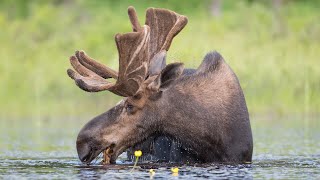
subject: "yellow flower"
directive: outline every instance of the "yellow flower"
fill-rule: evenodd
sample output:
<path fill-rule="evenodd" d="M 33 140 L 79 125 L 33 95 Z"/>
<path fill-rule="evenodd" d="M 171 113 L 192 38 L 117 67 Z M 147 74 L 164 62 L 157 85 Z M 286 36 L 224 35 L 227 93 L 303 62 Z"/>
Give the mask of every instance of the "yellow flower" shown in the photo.
<path fill-rule="evenodd" d="M 172 166 L 171 171 L 174 173 L 178 173 L 179 172 L 179 168 L 175 167 L 174 169 Z"/>
<path fill-rule="evenodd" d="M 154 176 L 155 172 L 153 169 L 150 169 L 149 171 L 151 176 Z"/>
<path fill-rule="evenodd" d="M 135 151 L 134 155 L 137 157 L 140 157 L 142 155 L 142 151 L 140 150 L 136 150 L 138 151 Z"/>

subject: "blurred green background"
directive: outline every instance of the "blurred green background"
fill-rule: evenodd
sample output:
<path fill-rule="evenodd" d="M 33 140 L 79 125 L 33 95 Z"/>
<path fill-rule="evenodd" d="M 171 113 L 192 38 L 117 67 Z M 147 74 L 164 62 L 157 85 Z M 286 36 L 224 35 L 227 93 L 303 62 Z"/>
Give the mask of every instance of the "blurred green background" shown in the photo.
<path fill-rule="evenodd" d="M 238 76 L 245 94 L 250 114 L 255 115 L 278 115 L 282 116 L 291 115 L 314 115 L 320 113 L 320 16 L 320 0 L 241 0 L 237 1 L 227 0 L 220 1 L 208 0 L 190 0 L 186 1 L 176 0 L 164 0 L 160 1 L 146 0 L 139 1 L 125 0 L 118 1 L 78 0 L 34 0 L 24 1 L 0 0 L 0 52 L 1 56 L 0 67 L 0 80 L 2 84 L 0 91 L 0 119 L 10 118 L 14 119 L 25 118 L 36 120 L 43 119 L 77 117 L 92 117 L 101 113 L 115 104 L 120 98 L 109 92 L 89 93 L 80 90 L 66 74 L 66 69 L 70 67 L 68 59 L 76 50 L 83 49 L 91 56 L 99 60 L 114 69 L 118 69 L 118 60 L 114 37 L 115 33 L 122 33 L 132 31 L 127 15 L 127 6 L 132 5 L 136 8 L 141 22 L 144 22 L 145 11 L 147 7 L 156 7 L 167 8 L 187 16 L 189 20 L 188 26 L 174 39 L 168 55 L 168 63 L 176 61 L 184 62 L 186 66 L 196 68 L 201 62 L 206 53 L 213 50 L 219 51 Z"/>
<path fill-rule="evenodd" d="M 5 179 L 33 178 L 51 179 L 81 178 L 87 169 L 88 174 L 111 173 L 103 169 L 95 171 L 86 168 L 82 171 L 75 168 L 79 163 L 75 147 L 76 138 L 79 131 L 88 120 L 114 106 L 121 98 L 109 92 L 89 93 L 80 90 L 66 74 L 66 70 L 70 67 L 69 58 L 76 50 L 83 49 L 92 57 L 114 69 L 118 70 L 118 56 L 114 39 L 114 34 L 132 31 L 127 14 L 127 8 L 131 5 L 136 8 L 141 23 L 145 22 L 145 10 L 149 7 L 167 8 L 187 16 L 190 22 L 174 40 L 168 54 L 167 63 L 178 61 L 186 63 L 186 67 L 197 68 L 207 52 L 214 50 L 219 51 L 238 76 L 246 98 L 249 111 L 254 140 L 253 168 L 244 168 L 250 177 L 268 179 L 318 179 L 320 163 L 320 120 L 320 0 L 156 0 L 40 0 L 0 0 L 0 81 L 2 85 L 0 89 L 0 179 L 3 174 Z M 122 173 L 117 171 L 114 175 Z"/>

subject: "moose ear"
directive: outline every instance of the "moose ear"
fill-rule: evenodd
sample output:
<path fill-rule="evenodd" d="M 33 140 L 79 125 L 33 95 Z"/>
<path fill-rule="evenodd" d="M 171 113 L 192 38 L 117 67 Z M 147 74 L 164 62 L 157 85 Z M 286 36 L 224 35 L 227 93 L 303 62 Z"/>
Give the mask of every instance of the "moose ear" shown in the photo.
<path fill-rule="evenodd" d="M 154 91 L 158 91 L 160 89 L 165 89 L 171 85 L 176 79 L 180 77 L 184 69 L 184 67 L 183 63 L 172 63 L 168 65 L 161 71 L 161 74 L 150 77 L 146 80 L 150 82 L 151 83 L 146 83 L 149 84 L 148 87 L 148 88 Z"/>
<path fill-rule="evenodd" d="M 164 89 L 166 88 L 173 82 L 180 77 L 183 71 L 184 67 L 183 63 L 172 63 L 168 65 L 162 70 L 162 71 L 160 75 L 160 89 Z"/>
<path fill-rule="evenodd" d="M 162 73 L 157 76 L 155 76 L 149 77 L 150 81 L 152 81 L 148 86 L 149 89 L 154 91 L 158 92 L 149 97 L 149 99 L 155 100 L 160 98 L 162 94 L 162 91 L 160 90 L 163 90 L 169 87 L 174 81 L 180 77 L 183 72 L 184 68 L 184 67 L 183 63 L 173 63 L 168 65 L 160 72 Z"/>
<path fill-rule="evenodd" d="M 166 65 L 166 51 L 164 50 L 160 51 L 159 53 L 155 54 L 155 55 L 150 61 L 149 70 L 148 75 L 149 73 L 149 76 L 157 75 L 161 73 L 161 71 Z"/>

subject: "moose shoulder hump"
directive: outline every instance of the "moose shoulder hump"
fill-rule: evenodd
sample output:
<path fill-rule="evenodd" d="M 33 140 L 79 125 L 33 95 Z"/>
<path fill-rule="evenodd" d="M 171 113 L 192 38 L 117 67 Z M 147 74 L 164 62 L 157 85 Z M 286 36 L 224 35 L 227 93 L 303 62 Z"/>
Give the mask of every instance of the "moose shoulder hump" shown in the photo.
<path fill-rule="evenodd" d="M 217 51 L 214 51 L 207 53 L 199 67 L 198 66 L 197 73 L 202 73 L 211 72 L 215 71 L 223 60 L 223 58 Z"/>

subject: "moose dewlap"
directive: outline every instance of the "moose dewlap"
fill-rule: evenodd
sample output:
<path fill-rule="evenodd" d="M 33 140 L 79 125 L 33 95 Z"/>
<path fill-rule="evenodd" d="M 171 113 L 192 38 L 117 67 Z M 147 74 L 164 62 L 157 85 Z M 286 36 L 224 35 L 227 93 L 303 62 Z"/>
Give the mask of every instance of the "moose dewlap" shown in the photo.
<path fill-rule="evenodd" d="M 128 149 L 133 149 L 138 146 L 144 152 L 142 156 L 152 155 L 160 159 L 167 155 L 166 161 L 188 162 L 192 161 L 201 163 L 210 162 L 219 162 L 236 163 L 251 162 L 253 146 L 249 116 L 244 96 L 237 77 L 218 52 L 211 52 L 206 55 L 197 69 L 185 69 L 182 63 L 176 63 L 166 64 L 166 54 L 169 49 L 173 39 L 184 27 L 187 23 L 187 18 L 170 10 L 154 8 L 149 8 L 146 13 L 146 23 L 141 26 L 137 18 L 136 12 L 133 7 L 129 7 L 128 12 L 133 31 L 128 33 L 115 35 L 115 40 L 119 55 L 119 72 L 113 70 L 91 58 L 82 51 L 76 51 L 75 56 L 70 56 L 70 61 L 74 70 L 68 69 L 68 74 L 81 89 L 90 92 L 95 92 L 107 90 L 117 95 L 124 97 L 118 104 L 106 112 L 94 118 L 85 125 L 79 133 L 76 144 L 79 159 L 83 162 L 88 164 L 103 151 L 105 164 L 114 163 L 119 155 Z M 170 142 L 164 143 L 155 139 L 166 139 Z M 108 78 L 116 79 L 115 83 L 108 82 Z M 179 141 L 179 145 L 174 144 Z"/>

